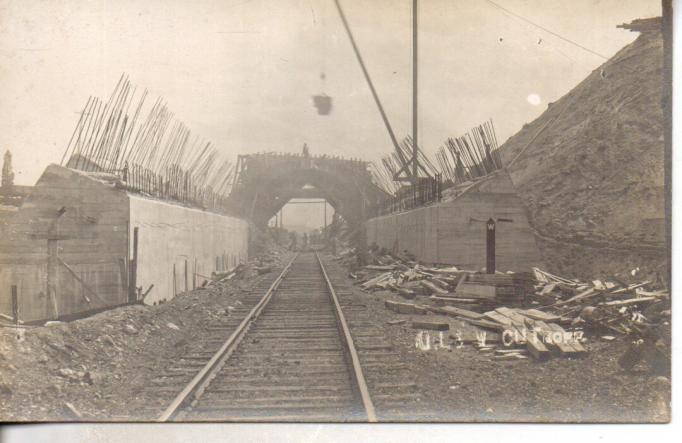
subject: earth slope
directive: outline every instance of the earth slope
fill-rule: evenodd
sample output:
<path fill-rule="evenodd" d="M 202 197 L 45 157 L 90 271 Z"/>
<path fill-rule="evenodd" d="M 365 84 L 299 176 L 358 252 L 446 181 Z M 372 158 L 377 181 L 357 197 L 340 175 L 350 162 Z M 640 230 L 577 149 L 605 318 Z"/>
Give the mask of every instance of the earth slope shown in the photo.
<path fill-rule="evenodd" d="M 663 275 L 666 251 L 664 217 L 664 152 L 662 94 L 663 41 L 660 30 L 647 30 L 591 74 L 570 92 L 553 104 L 538 118 L 508 140 L 501 148 L 502 157 L 522 198 L 526 204 L 546 262 L 552 270 L 576 277 L 628 273 L 636 267 L 655 279 Z"/>

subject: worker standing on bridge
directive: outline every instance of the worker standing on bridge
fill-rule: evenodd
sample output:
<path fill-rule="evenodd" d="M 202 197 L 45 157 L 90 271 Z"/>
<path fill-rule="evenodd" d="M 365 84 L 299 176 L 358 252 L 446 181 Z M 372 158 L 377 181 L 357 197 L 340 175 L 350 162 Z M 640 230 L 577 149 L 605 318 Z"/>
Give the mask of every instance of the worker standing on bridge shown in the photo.
<path fill-rule="evenodd" d="M 303 233 L 302 242 L 302 250 L 303 250 L 307 249 L 308 243 L 308 237 L 307 233 Z"/>

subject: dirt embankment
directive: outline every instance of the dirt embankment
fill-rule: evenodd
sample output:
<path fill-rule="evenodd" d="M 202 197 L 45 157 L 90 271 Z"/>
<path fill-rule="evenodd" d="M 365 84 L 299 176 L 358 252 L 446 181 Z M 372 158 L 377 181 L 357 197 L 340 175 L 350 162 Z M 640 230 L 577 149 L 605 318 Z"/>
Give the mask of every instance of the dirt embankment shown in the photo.
<path fill-rule="evenodd" d="M 635 266 L 652 275 L 663 274 L 666 252 L 664 212 L 664 152 L 662 96 L 663 43 L 661 32 L 644 32 L 631 44 L 624 48 L 558 101 L 550 105 L 546 112 L 507 141 L 500 149 L 515 184 L 529 211 L 530 220 L 539 237 L 540 246 L 550 270 L 579 276 L 630 271 Z"/>
<path fill-rule="evenodd" d="M 281 252 L 278 259 L 271 262 L 272 271 L 258 276 L 248 265 L 238 278 L 180 295 L 166 303 L 156 306 L 136 305 L 117 308 L 76 321 L 17 329 L 7 325 L 0 326 L 0 421 L 22 421 L 103 420 L 108 421 L 139 420 L 150 416 L 149 406 L 161 395 L 167 395 L 171 401 L 175 392 L 160 393 L 154 389 L 154 382 L 165 369 L 173 365 L 211 337 L 210 324 L 223 322 L 231 316 L 236 307 L 241 307 L 250 290 L 262 282 L 272 280 L 287 258 L 289 253 Z M 178 392 L 184 383 L 178 382 Z"/>

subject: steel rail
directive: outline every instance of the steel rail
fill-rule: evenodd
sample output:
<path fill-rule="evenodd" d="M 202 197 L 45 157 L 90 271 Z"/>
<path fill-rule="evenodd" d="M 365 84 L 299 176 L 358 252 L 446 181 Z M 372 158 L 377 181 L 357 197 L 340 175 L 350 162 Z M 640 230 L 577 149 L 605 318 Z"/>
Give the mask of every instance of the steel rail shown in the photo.
<path fill-rule="evenodd" d="M 170 421 L 180 410 L 185 405 L 192 399 L 192 395 L 202 391 L 207 385 L 216 371 L 220 369 L 221 365 L 231 354 L 241 341 L 248 330 L 250 325 L 258 316 L 270 300 L 275 291 L 289 271 L 291 266 L 297 257 L 298 252 L 289 262 L 269 288 L 266 293 L 256 305 L 242 321 L 236 329 L 207 363 L 176 397 L 156 421 L 161 422 Z"/>
<path fill-rule="evenodd" d="M 347 349 L 352 365 L 352 375 L 361 397 L 361 399 L 367 415 L 368 422 L 377 422 L 376 412 L 362 370 L 357 352 L 336 293 L 319 254 L 316 251 L 315 254 L 328 287 L 329 292 L 334 304 L 338 325 L 342 333 L 342 337 L 346 345 Z"/>

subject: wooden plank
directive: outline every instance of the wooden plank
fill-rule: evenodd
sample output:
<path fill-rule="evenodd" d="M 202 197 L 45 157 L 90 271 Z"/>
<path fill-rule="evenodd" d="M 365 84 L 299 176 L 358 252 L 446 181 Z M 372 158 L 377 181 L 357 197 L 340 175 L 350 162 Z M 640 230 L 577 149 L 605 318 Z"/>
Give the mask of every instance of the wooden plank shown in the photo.
<path fill-rule="evenodd" d="M 637 296 L 650 297 L 648 296 L 655 297 L 662 297 L 666 298 L 669 297 L 669 291 L 663 290 L 654 291 L 650 291 L 638 290 L 640 291 L 636 291 Z"/>
<path fill-rule="evenodd" d="M 524 310 L 516 310 L 524 316 L 534 320 L 539 320 L 549 322 L 559 321 L 561 318 L 560 316 L 543 312 L 536 309 L 528 309 Z"/>
<path fill-rule="evenodd" d="M 509 318 L 494 311 L 490 311 L 483 314 L 488 319 L 499 324 L 507 327 L 512 326 L 513 326 L 513 321 Z"/>
<path fill-rule="evenodd" d="M 625 293 L 636 289 L 644 286 L 650 283 L 649 281 L 645 281 L 640 283 L 631 285 L 625 288 L 623 288 L 610 292 L 611 295 L 613 295 Z"/>
<path fill-rule="evenodd" d="M 447 322 L 431 320 L 416 320 L 412 322 L 412 328 L 415 329 L 435 330 L 442 331 L 449 330 L 449 323 Z"/>
<path fill-rule="evenodd" d="M 592 297 L 601 294 L 594 289 L 595 288 L 591 288 L 570 298 L 566 300 L 558 302 L 550 306 L 560 306 L 571 303 L 577 301 Z"/>
<path fill-rule="evenodd" d="M 391 265 L 368 265 L 364 266 L 365 269 L 383 271 L 391 271 L 395 269 L 395 266 Z"/>
<path fill-rule="evenodd" d="M 465 304 L 480 305 L 481 303 L 485 303 L 485 300 L 477 299 L 468 299 L 464 298 L 446 297 L 432 296 L 428 298 L 435 303 L 441 306 L 445 305 L 454 306 Z"/>
<path fill-rule="evenodd" d="M 450 284 L 438 278 L 434 277 L 433 277 L 428 280 L 432 283 L 444 290 L 447 291 L 450 289 Z"/>
<path fill-rule="evenodd" d="M 548 348 L 544 344 L 541 338 L 529 336 L 526 343 L 526 346 L 529 352 L 536 360 L 543 361 L 549 359 L 551 355 L 551 353 Z"/>
<path fill-rule="evenodd" d="M 563 335 L 562 335 L 560 340 L 554 340 L 555 336 L 554 332 L 558 332 L 551 325 L 541 321 L 535 321 L 535 331 L 543 340 L 548 347 L 556 350 L 560 355 L 568 357 L 575 356 L 578 354 L 574 348 L 568 344 L 564 342 Z"/>
<path fill-rule="evenodd" d="M 459 316 L 474 319 L 481 319 L 485 316 L 483 314 L 464 309 L 452 306 L 446 306 L 438 309 L 439 311 L 448 315 L 455 316 Z"/>
<path fill-rule="evenodd" d="M 571 347 L 577 355 L 582 355 L 587 352 L 585 348 L 576 340 L 571 340 L 569 341 L 565 341 L 565 344 Z M 548 325 L 555 333 L 561 333 L 564 337 L 568 333 L 560 326 L 554 323 L 549 323 Z"/>
<path fill-rule="evenodd" d="M 391 276 L 391 272 L 386 272 L 370 279 L 360 285 L 363 289 L 368 289 L 381 281 L 390 277 Z"/>
<path fill-rule="evenodd" d="M 452 275 L 457 275 L 468 271 L 460 270 L 455 267 L 447 267 L 445 268 L 432 268 L 428 270 L 431 272 L 438 273 L 442 273 Z"/>
<path fill-rule="evenodd" d="M 416 297 L 416 292 L 406 288 L 397 287 L 396 285 L 396 290 L 403 298 L 410 299 L 415 299 Z"/>
<path fill-rule="evenodd" d="M 448 291 L 444 290 L 437 286 L 433 283 L 426 280 L 421 280 L 420 283 L 422 286 L 430 290 L 432 293 L 437 294 L 443 295 L 444 294 L 448 294 Z"/>
<path fill-rule="evenodd" d="M 538 320 L 532 321 L 531 320 L 532 324 L 528 324 L 529 327 L 532 327 L 533 331 L 538 338 L 538 340 L 541 340 L 546 347 L 550 350 L 554 351 L 558 354 L 561 354 L 561 351 L 557 345 L 551 341 L 551 334 L 552 330 L 545 322 Z"/>
<path fill-rule="evenodd" d="M 499 332 L 506 330 L 506 326 L 496 322 L 489 321 L 483 318 L 481 319 L 472 319 L 464 317 L 459 317 L 457 318 L 471 324 L 482 328 L 489 329 Z"/>
<path fill-rule="evenodd" d="M 630 299 L 613 301 L 600 303 L 600 305 L 611 306 L 622 306 L 641 303 L 653 301 L 658 300 L 658 297 L 641 297 Z"/>
<path fill-rule="evenodd" d="M 502 315 L 506 316 L 512 320 L 514 325 L 518 327 L 525 328 L 526 322 L 526 318 L 522 315 L 511 309 L 505 307 L 501 307 L 496 309 L 495 311 Z"/>
<path fill-rule="evenodd" d="M 475 283 L 463 282 L 457 286 L 456 293 L 459 296 L 469 298 L 481 298 L 490 300 L 494 300 L 496 297 L 496 290 L 495 286 L 479 284 Z"/>
<path fill-rule="evenodd" d="M 385 307 L 390 310 L 397 313 L 404 314 L 418 314 L 422 315 L 427 313 L 427 308 L 419 305 L 408 303 L 404 303 L 391 300 L 385 300 Z"/>
<path fill-rule="evenodd" d="M 547 295 L 551 293 L 557 286 L 557 283 L 555 282 L 547 284 L 546 284 L 540 292 L 540 295 Z"/>

